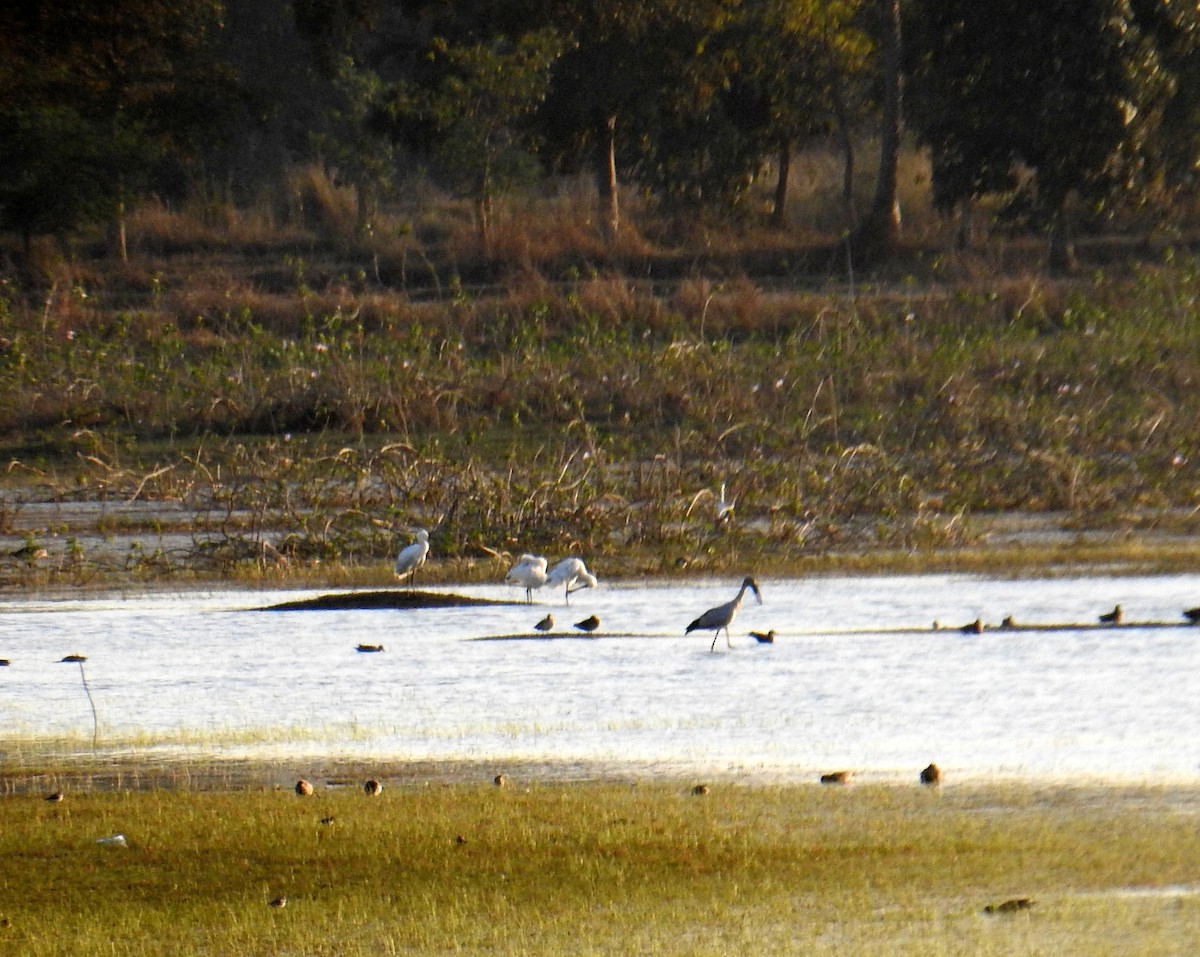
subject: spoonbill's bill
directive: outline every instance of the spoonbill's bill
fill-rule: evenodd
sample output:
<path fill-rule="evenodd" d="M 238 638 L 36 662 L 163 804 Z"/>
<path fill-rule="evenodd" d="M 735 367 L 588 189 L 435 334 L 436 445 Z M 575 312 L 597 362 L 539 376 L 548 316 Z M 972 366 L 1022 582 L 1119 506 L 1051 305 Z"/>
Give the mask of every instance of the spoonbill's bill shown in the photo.
<path fill-rule="evenodd" d="M 429 550 L 429 536 L 426 530 L 422 529 L 417 532 L 417 541 L 401 550 L 397 558 L 395 566 L 395 577 L 402 579 L 405 574 L 409 574 L 409 587 L 411 588 L 415 578 L 416 571 L 426 560 Z"/>
<path fill-rule="evenodd" d="M 569 557 L 556 564 L 546 576 L 545 584 L 552 586 L 562 585 L 565 590 L 565 600 L 569 606 L 569 596 L 574 592 L 586 588 L 596 587 L 598 583 L 596 576 L 589 572 L 582 560 L 576 557 Z"/>
<path fill-rule="evenodd" d="M 514 584 L 525 588 L 528 602 L 532 603 L 532 590 L 541 588 L 547 582 L 547 561 L 545 557 L 528 554 L 523 554 L 507 574 L 505 580 L 509 584 Z"/>
<path fill-rule="evenodd" d="M 708 610 L 688 625 L 684 633 L 687 634 L 694 630 L 714 630 L 714 637 L 710 651 L 715 649 L 716 640 L 721 630 L 725 629 L 728 647 L 732 647 L 728 629 L 740 609 L 745 592 L 749 589 L 755 594 L 759 604 L 762 604 L 761 594 L 755 579 L 746 576 L 735 598 L 729 602 Z"/>

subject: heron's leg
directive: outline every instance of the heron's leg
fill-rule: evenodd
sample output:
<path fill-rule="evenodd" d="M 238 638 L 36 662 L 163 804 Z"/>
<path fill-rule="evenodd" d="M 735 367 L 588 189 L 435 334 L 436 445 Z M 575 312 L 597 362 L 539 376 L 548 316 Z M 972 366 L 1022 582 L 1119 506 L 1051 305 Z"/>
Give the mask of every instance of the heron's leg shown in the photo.
<path fill-rule="evenodd" d="M 710 652 L 715 650 L 715 645 L 720 633 L 719 628 L 714 634 L 714 638 L 711 646 L 710 647 Z"/>

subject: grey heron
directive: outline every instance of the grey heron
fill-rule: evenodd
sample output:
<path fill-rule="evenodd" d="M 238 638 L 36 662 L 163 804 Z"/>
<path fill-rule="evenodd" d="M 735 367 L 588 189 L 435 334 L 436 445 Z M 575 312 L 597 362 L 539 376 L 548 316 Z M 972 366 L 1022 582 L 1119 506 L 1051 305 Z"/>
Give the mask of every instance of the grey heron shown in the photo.
<path fill-rule="evenodd" d="M 732 647 L 728 629 L 740 609 L 745 592 L 749 589 L 753 591 L 759 604 L 762 604 L 761 593 L 755 579 L 746 576 L 735 598 L 731 601 L 708 610 L 688 625 L 684 633 L 687 634 L 694 630 L 714 630 L 714 637 L 710 651 L 715 649 L 716 640 L 721 630 L 725 630 L 728 646 Z"/>

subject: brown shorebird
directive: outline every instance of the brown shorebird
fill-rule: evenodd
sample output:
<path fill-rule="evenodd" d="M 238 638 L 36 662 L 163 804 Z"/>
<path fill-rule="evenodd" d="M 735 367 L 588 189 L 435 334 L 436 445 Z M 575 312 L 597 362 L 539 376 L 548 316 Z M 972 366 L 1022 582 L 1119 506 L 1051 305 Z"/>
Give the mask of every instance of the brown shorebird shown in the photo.
<path fill-rule="evenodd" d="M 984 912 L 989 914 L 1004 913 L 1012 913 L 1023 910 L 1027 910 L 1033 907 L 1036 902 L 1030 898 L 1014 898 L 1005 901 L 999 904 L 991 904 L 987 905 L 983 908 Z"/>
<path fill-rule="evenodd" d="M 729 634 L 729 627 L 740 609 L 746 589 L 752 590 L 760 605 L 762 602 L 761 593 L 755 579 L 746 576 L 734 600 L 710 609 L 689 624 L 685 630 L 685 635 L 694 630 L 714 630 L 714 636 L 710 651 L 714 649 L 721 630 L 725 630 L 728 646 L 732 647 Z"/>
<path fill-rule="evenodd" d="M 0 667 L 7 667 L 11 665 L 11 661 L 8 659 L 0 659 Z"/>
<path fill-rule="evenodd" d="M 1004 617 L 1001 623 L 1001 629 L 1010 630 L 1017 627 L 1013 615 L 1009 615 Z"/>
<path fill-rule="evenodd" d="M 1120 625 L 1123 620 L 1123 612 L 1121 607 L 1118 603 L 1111 612 L 1106 613 L 1099 616 L 1099 620 L 1101 624 L 1105 624 Z"/>
<path fill-rule="evenodd" d="M 284 895 L 271 900 L 269 903 L 270 907 L 278 909 L 284 908 L 287 904 L 287 899 Z"/>
<path fill-rule="evenodd" d="M 51 803 L 61 803 L 65 797 L 64 792 L 59 790 L 45 796 L 44 800 Z"/>
<path fill-rule="evenodd" d="M 326 826 L 330 826 L 334 824 L 336 819 L 334 816 L 328 816 L 320 819 L 320 823 Z"/>
<path fill-rule="evenodd" d="M 757 643 L 774 643 L 775 639 L 775 634 L 774 630 L 770 630 L 766 633 L 758 632 L 750 632 L 750 636 L 756 639 Z"/>
<path fill-rule="evenodd" d="M 368 796 L 377 796 L 382 793 L 383 787 L 382 783 L 374 779 L 370 779 L 365 782 L 364 787 L 364 793 Z"/>
<path fill-rule="evenodd" d="M 848 784 L 852 777 L 852 772 L 847 770 L 841 770 L 822 774 L 820 778 L 820 783 L 825 784 Z"/>
<path fill-rule="evenodd" d="M 599 617 L 592 615 L 587 618 L 574 624 L 575 628 L 590 634 L 594 632 L 599 628 L 601 623 Z"/>
<path fill-rule="evenodd" d="M 494 777 L 493 782 L 496 787 L 503 788 L 507 786 L 508 782 L 506 775 L 501 772 Z"/>
<path fill-rule="evenodd" d="M 385 651 L 385 647 L 382 645 L 358 644 L 356 647 L 356 651 L 360 653 L 377 653 Z"/>
<path fill-rule="evenodd" d="M 964 634 L 982 634 L 985 629 L 981 620 L 977 618 L 976 620 L 960 628 L 960 632 Z"/>
<path fill-rule="evenodd" d="M 708 785 L 704 784 L 697 784 L 692 789 L 692 794 L 696 796 L 704 796 L 710 794 L 710 789 Z"/>
<path fill-rule="evenodd" d="M 547 614 L 546 616 L 534 625 L 534 629 L 539 632 L 545 633 L 553 629 L 555 623 L 552 614 Z"/>
<path fill-rule="evenodd" d="M 87 656 L 76 654 L 71 654 L 60 659 L 60 663 L 82 663 L 87 660 Z"/>
<path fill-rule="evenodd" d="M 932 763 L 921 771 L 919 777 L 920 783 L 927 785 L 937 785 L 941 783 L 942 777 L 942 772 L 936 764 Z"/>
<path fill-rule="evenodd" d="M 314 791 L 312 784 L 303 778 L 297 781 L 294 789 L 296 794 L 303 797 L 311 796 Z"/>
<path fill-rule="evenodd" d="M 1187 618 L 1190 623 L 1195 624 L 1200 623 L 1200 607 L 1196 607 L 1184 611 L 1183 614 L 1185 618 Z"/>

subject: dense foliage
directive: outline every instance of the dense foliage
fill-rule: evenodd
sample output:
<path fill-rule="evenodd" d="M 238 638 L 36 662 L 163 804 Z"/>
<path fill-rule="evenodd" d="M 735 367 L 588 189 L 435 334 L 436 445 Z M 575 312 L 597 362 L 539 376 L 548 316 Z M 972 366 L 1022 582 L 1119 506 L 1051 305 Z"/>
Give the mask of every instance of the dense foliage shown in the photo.
<path fill-rule="evenodd" d="M 475 200 L 485 252 L 492 197 L 535 169 L 593 169 L 600 187 L 597 223 L 610 238 L 620 226 L 619 184 L 633 181 L 674 207 L 735 206 L 770 160 L 785 174 L 790 149 L 812 137 L 882 124 L 885 153 L 875 207 L 892 217 L 896 140 L 902 114 L 933 151 L 936 200 L 948 209 L 994 194 L 1031 197 L 1032 223 L 1057 225 L 1073 198 L 1104 207 L 1193 188 L 1200 143 L 1197 134 L 1200 12 L 1176 0 L 1071 0 L 1003 6 L 919 0 L 701 0 L 532 0 L 454 4 L 384 0 L 65 0 L 53 3 L 22 0 L 0 11 L 0 223 L 21 235 L 63 234 L 91 220 L 119 223 L 126 207 L 142 197 L 231 191 L 245 197 L 281 181 L 287 168 L 307 159 L 334 165 L 360 192 L 362 227 L 368 227 L 376 201 L 407 174 L 422 168 Z M 905 115 L 899 109 L 901 62 L 912 84 Z M 774 215 L 780 220 L 787 175 L 781 175 Z"/>

